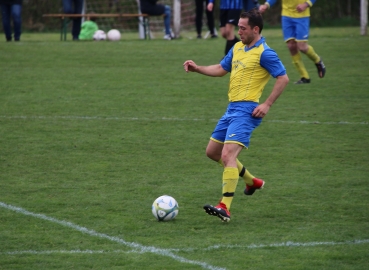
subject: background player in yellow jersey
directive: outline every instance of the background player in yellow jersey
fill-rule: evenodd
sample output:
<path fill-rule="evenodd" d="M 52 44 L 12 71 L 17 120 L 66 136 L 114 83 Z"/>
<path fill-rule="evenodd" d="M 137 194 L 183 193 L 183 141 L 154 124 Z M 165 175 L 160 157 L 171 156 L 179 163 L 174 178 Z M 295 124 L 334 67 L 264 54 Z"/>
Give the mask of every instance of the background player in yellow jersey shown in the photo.
<path fill-rule="evenodd" d="M 300 51 L 308 56 L 315 64 L 318 70 L 318 75 L 321 79 L 324 77 L 326 70 L 325 66 L 321 58 L 314 50 L 312 46 L 308 45 L 308 41 L 310 20 L 310 8 L 317 0 L 310 0 L 306 1 L 300 0 L 282 0 L 282 29 L 285 41 L 292 57 L 293 63 L 300 74 L 300 79 L 294 84 L 301 84 L 310 83 L 310 77 L 303 63 L 301 56 Z M 261 13 L 265 12 L 270 7 L 275 4 L 278 0 L 267 0 L 264 5 L 260 5 L 259 9 Z"/>
<path fill-rule="evenodd" d="M 246 186 L 244 193 L 250 195 L 264 186 L 264 181 L 253 176 L 241 163 L 237 158 L 242 149 L 248 147 L 252 131 L 261 123 L 262 119 L 268 112 L 272 105 L 282 93 L 289 80 L 284 67 L 274 50 L 270 49 L 261 35 L 263 27 L 263 20 L 261 14 L 256 8 L 248 12 L 241 13 L 238 23 L 238 31 L 241 41 L 235 44 L 219 64 L 207 66 L 199 66 L 192 60 L 185 61 L 183 65 L 186 72 L 196 72 L 207 76 L 220 77 L 230 72 L 230 81 L 228 93 L 229 104 L 225 113 L 218 122 L 212 134 L 206 150 L 208 157 L 224 166 L 223 177 L 222 199 L 217 206 L 205 205 L 204 210 L 210 215 L 217 216 L 223 221 L 230 222 L 230 208 L 240 175 L 244 179 Z M 259 99 L 267 82 L 272 75 L 276 80 L 272 92 L 264 102 L 259 105 Z"/>

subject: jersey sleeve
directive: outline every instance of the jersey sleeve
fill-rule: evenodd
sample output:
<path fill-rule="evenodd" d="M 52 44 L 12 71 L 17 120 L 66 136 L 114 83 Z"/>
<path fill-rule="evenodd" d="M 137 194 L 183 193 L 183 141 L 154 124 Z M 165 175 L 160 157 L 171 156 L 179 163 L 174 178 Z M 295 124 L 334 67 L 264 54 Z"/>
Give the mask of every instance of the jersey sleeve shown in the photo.
<path fill-rule="evenodd" d="M 220 64 L 224 70 L 228 71 L 226 72 L 231 72 L 232 66 L 233 50 L 234 47 L 232 47 L 227 54 L 221 61 Z"/>
<path fill-rule="evenodd" d="M 287 75 L 286 74 L 286 70 L 283 64 L 275 51 L 269 48 L 265 50 L 262 52 L 260 60 L 260 65 L 264 68 L 275 78 L 279 76 Z"/>
<path fill-rule="evenodd" d="M 264 3 L 270 6 L 269 7 L 273 6 L 277 1 L 278 0 L 268 0 Z"/>
<path fill-rule="evenodd" d="M 310 0 L 306 1 L 307 4 L 311 7 L 315 4 L 316 0 Z"/>

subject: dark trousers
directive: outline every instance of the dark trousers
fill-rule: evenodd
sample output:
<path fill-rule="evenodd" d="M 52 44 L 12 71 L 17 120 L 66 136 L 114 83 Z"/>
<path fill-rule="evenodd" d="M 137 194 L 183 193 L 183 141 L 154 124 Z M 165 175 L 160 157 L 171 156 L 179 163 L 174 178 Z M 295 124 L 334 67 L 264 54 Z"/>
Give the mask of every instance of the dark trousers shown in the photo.
<path fill-rule="evenodd" d="M 84 0 L 63 0 L 63 7 L 64 13 L 69 14 L 80 14 L 82 13 L 83 5 Z M 73 20 L 72 33 L 73 39 L 78 39 L 79 34 L 80 34 L 82 18 L 74 18 Z"/>
<path fill-rule="evenodd" d="M 21 17 L 22 5 L 14 4 L 2 4 L 1 6 L 2 20 L 3 27 L 7 42 L 12 40 L 12 36 L 11 19 L 13 19 L 14 33 L 14 40 L 18 41 L 19 39 L 20 41 L 21 29 L 22 20 Z"/>
<path fill-rule="evenodd" d="M 209 2 L 209 0 L 195 0 L 196 6 L 196 17 L 195 21 L 197 34 L 200 35 L 201 35 L 202 29 L 203 13 L 205 8 L 206 12 L 207 21 L 208 29 L 213 36 L 214 32 L 214 7 L 212 12 L 211 12 L 206 9 L 206 7 Z M 205 7 L 204 6 L 204 2 L 205 3 Z"/>

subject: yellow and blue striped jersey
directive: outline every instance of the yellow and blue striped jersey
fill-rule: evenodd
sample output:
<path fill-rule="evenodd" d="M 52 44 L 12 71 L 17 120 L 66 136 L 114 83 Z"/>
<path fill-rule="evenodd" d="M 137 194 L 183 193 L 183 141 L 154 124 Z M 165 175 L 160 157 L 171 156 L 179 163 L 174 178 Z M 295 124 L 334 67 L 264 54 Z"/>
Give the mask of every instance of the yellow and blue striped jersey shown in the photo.
<path fill-rule="evenodd" d="M 282 16 L 285 16 L 295 18 L 310 17 L 310 7 L 317 1 L 315 0 L 309 0 L 305 1 L 301 0 L 282 0 Z M 296 9 L 297 5 L 298 5 L 305 2 L 310 6 L 304 11 L 300 13 Z M 267 0 L 266 2 L 269 6 L 273 6 L 277 1 L 278 0 Z"/>
<path fill-rule="evenodd" d="M 286 70 L 275 51 L 270 48 L 266 43 L 263 36 L 255 45 L 249 48 L 241 42 L 236 43 L 234 46 L 222 60 L 220 63 L 223 69 L 231 73 L 229 86 L 228 97 L 230 102 L 243 101 L 251 101 L 258 102 L 264 88 L 271 76 L 276 77 L 281 76 L 286 74 Z"/>

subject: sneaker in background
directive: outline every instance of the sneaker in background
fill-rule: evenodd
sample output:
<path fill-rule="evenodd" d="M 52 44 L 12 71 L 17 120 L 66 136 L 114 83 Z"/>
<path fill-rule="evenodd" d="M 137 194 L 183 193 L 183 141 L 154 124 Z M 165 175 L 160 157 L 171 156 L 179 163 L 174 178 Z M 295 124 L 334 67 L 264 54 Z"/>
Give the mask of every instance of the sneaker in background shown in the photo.
<path fill-rule="evenodd" d="M 172 40 L 173 39 L 171 35 L 167 34 L 166 35 L 165 34 L 163 38 L 166 40 Z"/>

